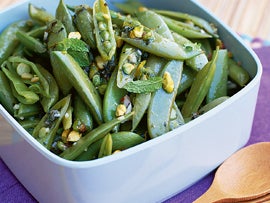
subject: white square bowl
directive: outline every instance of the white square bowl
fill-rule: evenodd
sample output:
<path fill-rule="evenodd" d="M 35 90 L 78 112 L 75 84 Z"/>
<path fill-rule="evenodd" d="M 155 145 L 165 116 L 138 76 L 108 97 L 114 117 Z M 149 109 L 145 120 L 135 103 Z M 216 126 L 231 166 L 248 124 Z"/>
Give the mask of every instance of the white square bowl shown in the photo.
<path fill-rule="evenodd" d="M 189 0 L 176 1 L 172 0 L 144 0 L 145 6 L 181 11 L 200 16 L 216 24 L 219 30 L 219 34 L 226 46 L 243 65 L 250 75 L 252 79 L 250 83 L 240 91 L 223 103 L 205 114 L 177 129 L 157 138 L 124 151 L 115 155 L 96 160 L 84 162 L 67 161 L 48 151 L 20 126 L 12 116 L 0 105 L 0 113 L 3 118 L 0 124 L 1 129 L 0 144 L 0 155 L 10 169 L 35 198 L 40 202 L 63 202 L 67 203 L 76 202 L 84 203 L 95 202 L 141 202 L 158 202 L 166 199 L 190 186 L 214 169 L 234 152 L 246 144 L 250 135 L 262 70 L 261 64 L 254 52 L 243 43 L 239 37 L 195 1 Z M 0 30 L 16 20 L 28 18 L 27 8 L 29 0 L 5 10 L 0 13 Z M 54 14 L 58 1 L 53 0 L 30 0 L 34 5 L 41 6 Z M 85 1 L 66 0 L 65 2 L 72 5 L 77 5 L 81 3 L 93 4 L 93 0 Z"/>

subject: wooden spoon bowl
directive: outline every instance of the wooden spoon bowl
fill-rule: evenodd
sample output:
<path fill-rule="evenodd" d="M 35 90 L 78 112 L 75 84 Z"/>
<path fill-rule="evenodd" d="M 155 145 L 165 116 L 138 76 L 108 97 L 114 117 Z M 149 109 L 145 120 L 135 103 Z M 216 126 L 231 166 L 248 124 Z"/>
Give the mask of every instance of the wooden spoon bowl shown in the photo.
<path fill-rule="evenodd" d="M 227 202 L 236 202 L 250 200 L 256 198 L 258 198 L 270 193 L 270 142 L 262 142 L 260 143 L 254 144 L 241 149 L 235 153 L 224 162 L 217 170 L 212 184 L 208 190 L 200 197 L 194 203 Z"/>

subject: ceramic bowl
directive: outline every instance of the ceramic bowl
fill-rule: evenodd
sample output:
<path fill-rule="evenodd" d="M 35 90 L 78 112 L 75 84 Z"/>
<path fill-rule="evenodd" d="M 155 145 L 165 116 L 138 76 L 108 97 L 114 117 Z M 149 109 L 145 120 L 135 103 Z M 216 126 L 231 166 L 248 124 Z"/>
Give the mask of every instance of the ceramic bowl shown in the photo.
<path fill-rule="evenodd" d="M 246 144 L 250 136 L 255 108 L 262 70 L 261 64 L 254 52 L 243 43 L 238 35 L 195 1 L 191 0 L 176 1 L 172 0 L 144 0 L 145 6 L 181 11 L 200 16 L 216 24 L 220 35 L 227 47 L 242 64 L 249 73 L 252 79 L 247 86 L 220 105 L 196 119 L 164 135 L 117 154 L 93 161 L 77 162 L 65 160 L 48 151 L 20 126 L 12 116 L 0 105 L 1 120 L 0 153 L 1 157 L 15 175 L 32 195 L 40 202 L 90 203 L 107 202 L 116 202 L 121 203 L 130 202 L 160 202 L 184 190 L 213 170 L 234 152 Z M 0 13 L 0 30 L 16 20 L 28 18 L 27 8 L 29 0 L 6 9 Z M 58 1 L 48 0 L 31 0 L 32 3 L 51 12 L 55 11 Z M 82 1 L 66 0 L 65 2 L 71 4 L 86 3 L 92 6 L 93 0 Z"/>

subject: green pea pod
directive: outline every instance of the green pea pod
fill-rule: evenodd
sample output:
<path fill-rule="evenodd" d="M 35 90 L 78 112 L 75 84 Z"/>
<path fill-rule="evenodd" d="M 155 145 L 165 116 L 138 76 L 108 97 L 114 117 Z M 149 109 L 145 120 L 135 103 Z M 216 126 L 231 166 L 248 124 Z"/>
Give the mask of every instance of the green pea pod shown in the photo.
<path fill-rule="evenodd" d="M 193 57 L 195 57 L 203 53 L 203 51 L 201 49 L 199 44 L 195 43 L 192 42 L 188 40 L 180 35 L 176 33 L 172 33 L 173 38 L 176 43 L 181 47 L 183 59 L 187 60 Z"/>
<path fill-rule="evenodd" d="M 45 77 L 43 75 L 40 71 L 37 65 L 26 59 L 22 59 L 24 58 L 13 56 L 15 57 L 9 57 L 8 61 L 12 63 L 18 64 L 16 63 L 22 63 L 28 65 L 31 69 L 35 75 L 37 75 L 39 79 L 38 82 L 41 86 L 42 90 L 42 96 L 46 97 L 50 97 L 51 96 L 49 92 L 49 84 Z"/>
<path fill-rule="evenodd" d="M 94 26 L 93 17 L 88 8 L 88 6 L 84 5 L 81 6 L 76 8 L 75 10 L 75 14 L 74 21 L 76 26 L 78 30 L 81 34 L 82 35 L 82 39 L 93 49 L 97 48 L 96 47 L 96 41 L 94 33 Z"/>
<path fill-rule="evenodd" d="M 185 63 L 188 66 L 196 71 L 198 71 L 202 69 L 208 62 L 208 59 L 205 53 L 202 53 L 198 55 L 186 60 Z"/>
<path fill-rule="evenodd" d="M 92 116 L 88 109 L 86 105 L 80 97 L 81 96 L 75 95 L 74 100 L 73 98 L 74 116 L 73 129 L 85 133 L 83 132 L 88 132 L 93 129 L 94 125 Z"/>
<path fill-rule="evenodd" d="M 111 155 L 112 153 L 112 147 L 113 143 L 112 138 L 110 133 L 108 133 L 102 140 L 101 146 L 99 151 L 98 158 L 100 158 Z"/>
<path fill-rule="evenodd" d="M 73 23 L 72 17 L 65 3 L 64 4 L 64 0 L 60 0 L 58 6 L 57 6 L 55 15 L 56 19 L 60 20 L 63 24 L 65 26 L 67 33 L 74 32 L 75 30 Z"/>
<path fill-rule="evenodd" d="M 56 46 L 58 43 L 67 38 L 67 32 L 64 25 L 63 24 L 60 20 L 52 20 L 48 25 L 47 34 L 48 32 L 47 45 L 49 50 L 53 50 Z"/>
<path fill-rule="evenodd" d="M 130 131 L 134 131 L 137 127 L 143 118 L 143 117 L 149 106 L 151 99 L 152 94 L 150 93 L 144 93 L 140 94 L 136 94 L 136 98 L 135 96 L 133 111 L 134 109 L 134 114 L 132 122 L 132 130 Z M 153 55 L 150 55 L 147 60 L 145 67 L 148 67 L 151 71 L 154 76 L 158 76 L 167 62 L 165 59 L 157 57 Z"/>
<path fill-rule="evenodd" d="M 164 20 L 170 29 L 175 32 L 181 35 L 190 39 L 195 39 L 200 38 L 198 39 L 205 38 L 212 38 L 212 36 L 205 32 L 202 32 L 202 30 L 195 27 L 187 23 L 184 23 L 180 21 L 174 20 L 170 18 L 166 17 L 163 17 Z"/>
<path fill-rule="evenodd" d="M 217 32 L 217 28 L 213 25 L 211 24 L 207 21 L 206 20 L 196 16 L 181 12 L 170 11 L 166 10 L 153 10 L 159 14 L 172 18 L 183 21 L 189 21 L 193 23 L 203 29 L 210 34 L 215 37 L 218 38 Z"/>
<path fill-rule="evenodd" d="M 217 98 L 208 103 L 200 108 L 198 112 L 199 115 L 203 114 L 207 112 L 217 106 L 225 101 L 231 97 L 228 96 L 224 96 Z"/>
<path fill-rule="evenodd" d="M 185 48 L 184 50 L 186 50 L 186 57 L 185 64 L 197 71 L 201 69 L 208 63 L 208 59 L 206 55 L 203 51 L 200 46 L 200 44 L 194 43 L 185 37 L 182 36 L 176 33 L 172 33 L 173 36 L 175 41 L 176 42 L 181 46 Z"/>
<path fill-rule="evenodd" d="M 162 77 L 166 71 L 167 72 L 169 73 L 173 81 L 173 90 L 170 94 L 162 88 L 158 90 L 154 93 L 153 94 L 148 110 L 147 118 L 147 122 L 149 134 L 151 138 L 154 138 L 163 134 L 169 131 L 169 126 L 170 128 L 169 122 L 172 108 L 174 104 L 177 91 L 181 78 L 183 66 L 183 61 L 173 60 L 168 62 L 161 73 Z"/>
<path fill-rule="evenodd" d="M 136 16 L 141 23 L 145 26 L 151 29 L 152 29 L 159 34 L 164 37 L 171 40 L 174 40 L 170 30 L 167 25 L 162 18 L 162 17 L 153 11 L 146 9 L 145 10 L 136 12 Z"/>
<path fill-rule="evenodd" d="M 29 90 L 27 86 L 25 85 L 23 81 L 16 73 L 11 71 L 4 67 L 2 67 L 2 70 L 5 74 L 11 83 L 11 88 L 14 95 L 21 103 L 28 104 L 33 104 L 39 101 L 39 96 L 35 93 Z"/>
<path fill-rule="evenodd" d="M 216 62 L 218 54 L 218 48 L 217 50 L 213 56 L 212 60 L 207 63 L 203 69 L 202 69 L 198 72 L 189 92 L 185 102 L 181 110 L 183 117 L 187 120 L 192 118 L 193 114 L 196 114 L 206 95 L 209 90 L 212 81 L 215 73 L 216 67 Z"/>
<path fill-rule="evenodd" d="M 241 66 L 235 61 L 233 59 L 229 58 L 228 61 L 228 69 L 229 73 L 228 73 L 230 78 L 237 84 L 241 87 L 243 87 L 247 84 L 250 79 L 249 73 Z"/>
<path fill-rule="evenodd" d="M 36 22 L 37 22 L 42 25 L 45 25 L 55 19 L 56 18 L 45 10 L 41 8 L 39 8 L 34 5 L 30 3 L 29 2 L 28 9 L 28 13 L 31 19 L 35 21 Z"/>
<path fill-rule="evenodd" d="M 169 59 L 181 60 L 186 59 L 185 51 L 184 49 L 183 51 L 183 47 L 181 47 L 175 42 L 164 37 L 163 37 L 157 33 L 152 31 L 148 28 L 144 27 L 145 32 L 148 33 L 153 33 L 148 35 L 153 36 L 146 40 L 139 38 L 130 38 L 130 37 L 126 35 L 122 35 L 121 39 L 126 42 L 133 46 L 157 56 L 163 57 Z"/>
<path fill-rule="evenodd" d="M 139 135 L 133 132 L 125 131 L 120 131 L 122 132 L 113 133 L 111 134 L 113 146 L 112 144 L 112 152 L 116 151 L 117 150 L 125 150 L 132 147 L 142 143 L 146 140 L 145 139 Z M 76 158 L 76 161 L 83 161 L 95 159 L 98 157 L 98 153 L 101 145 L 102 139 L 99 140 L 92 144 L 82 153 Z"/>
<path fill-rule="evenodd" d="M 47 29 L 47 25 L 43 25 L 45 26 L 37 26 L 32 29 L 26 33 L 29 35 L 29 36 L 37 38 L 43 38 L 44 36 L 44 34 Z"/>
<path fill-rule="evenodd" d="M 101 99 L 97 91 L 92 83 L 83 70 L 78 64 L 73 57 L 71 57 L 68 53 L 57 51 L 53 51 L 51 54 L 51 59 L 53 64 L 57 65 L 60 72 L 64 74 L 75 89 L 89 108 L 91 113 L 93 114 L 93 117 L 98 124 L 100 124 L 103 122 L 102 109 L 102 104 Z"/>
<path fill-rule="evenodd" d="M 50 150 L 54 139 L 61 123 L 63 118 L 65 115 L 67 110 L 70 105 L 71 97 L 70 95 L 69 95 L 59 101 L 53 106 L 49 112 L 44 115 L 38 124 L 34 129 L 32 135 L 45 147 Z"/>
<path fill-rule="evenodd" d="M 14 115 L 14 106 L 17 102 L 17 100 L 12 93 L 12 92 L 8 79 L 4 73 L 0 69 L 0 102 L 8 112 L 12 115 Z"/>
<path fill-rule="evenodd" d="M 44 68 L 42 66 L 38 65 L 39 69 L 41 73 L 48 82 L 49 92 L 50 97 L 48 97 L 44 96 L 41 100 L 40 102 L 42 105 L 44 112 L 46 112 L 47 113 L 54 104 L 58 101 L 59 97 L 59 88 L 52 74 Z"/>
<path fill-rule="evenodd" d="M 133 81 L 133 79 L 134 79 L 137 67 L 139 64 L 141 60 L 141 54 L 143 53 L 136 48 L 128 44 L 125 44 L 122 49 L 119 60 L 118 65 L 117 81 L 117 85 L 119 88 L 123 88 L 127 83 Z"/>
<path fill-rule="evenodd" d="M 0 35 L 0 65 L 12 54 L 18 45 L 19 43 L 19 41 L 16 36 L 17 31 L 21 30 L 22 31 L 28 31 L 30 28 L 32 24 L 28 21 L 19 21 L 11 24 L 2 31 Z"/>
<path fill-rule="evenodd" d="M 17 37 L 24 46 L 31 51 L 35 52 L 36 53 L 45 53 L 47 50 L 45 45 L 41 42 L 35 38 L 31 36 L 26 33 L 21 31 L 17 31 L 16 35 Z"/>
<path fill-rule="evenodd" d="M 188 67 L 184 66 L 182 73 L 182 75 L 179 87 L 177 91 L 177 95 L 179 95 L 189 88 L 192 84 L 197 73 L 197 72 L 192 69 L 191 69 Z"/>
<path fill-rule="evenodd" d="M 125 13 L 133 15 L 135 11 L 136 12 L 140 7 L 143 7 L 143 4 L 138 1 L 125 1 L 124 3 L 114 2 L 114 4 L 117 8 Z"/>
<path fill-rule="evenodd" d="M 134 102 L 134 108 L 133 106 L 134 115 L 132 121 L 132 130 L 130 131 L 134 131 L 135 130 L 142 119 L 150 103 L 151 97 L 151 93 L 144 93 L 140 94 L 136 94 L 136 96 Z"/>
<path fill-rule="evenodd" d="M 96 128 L 91 131 L 84 136 L 78 141 L 77 140 L 76 145 L 73 145 L 60 154 L 59 156 L 65 159 L 69 160 L 73 160 L 81 154 L 86 149 L 92 144 L 98 140 L 101 139 L 111 131 L 115 126 L 128 120 L 133 116 L 133 112 L 130 113 L 123 116 L 119 117 L 107 122 L 100 125 Z"/>
<path fill-rule="evenodd" d="M 97 0 L 94 2 L 93 9 L 93 16 L 95 32 L 96 41 L 98 50 L 103 59 L 107 61 L 113 59 L 111 58 L 115 55 L 116 49 L 116 42 L 113 29 L 111 15 L 110 16 L 110 11 L 107 4 L 104 0 Z"/>
<path fill-rule="evenodd" d="M 37 126 L 40 120 L 40 119 L 33 117 L 29 117 L 31 118 L 27 118 L 23 120 L 20 120 L 18 121 L 21 126 L 25 129 L 31 134 L 32 134 L 32 130 Z"/>
<path fill-rule="evenodd" d="M 103 103 L 103 113 L 104 121 L 107 122 L 115 118 L 116 109 L 122 98 L 126 95 L 127 95 L 127 91 L 125 89 L 117 87 L 117 72 L 118 72 L 117 68 L 115 68 L 111 76 L 107 85 L 107 88 L 104 96 Z"/>
<path fill-rule="evenodd" d="M 63 24 L 59 20 L 55 20 L 49 23 L 47 33 L 48 31 L 48 41 L 47 43 L 48 49 L 50 52 L 54 50 L 56 47 L 58 43 L 67 38 L 67 33 L 65 28 Z M 53 69 L 53 74 L 57 83 L 59 87 L 59 88 L 64 95 L 68 95 L 70 92 L 72 88 L 72 86 L 68 79 L 67 78 L 59 69 L 59 64 L 51 59 L 52 71 Z M 50 57 L 51 58 L 51 54 Z"/>
<path fill-rule="evenodd" d="M 25 104 L 22 103 L 18 104 L 18 109 L 15 109 L 14 117 L 22 119 L 20 118 L 22 118 L 34 116 L 40 114 L 41 111 L 42 113 L 41 107 L 39 103 L 31 104 Z"/>
<path fill-rule="evenodd" d="M 208 103 L 220 97 L 227 96 L 227 92 L 228 72 L 228 52 L 226 49 L 222 49 L 217 52 L 219 52 L 218 55 L 216 62 L 216 68 L 215 72 L 214 77 L 211 84 L 208 92 L 206 96 L 206 102 Z"/>

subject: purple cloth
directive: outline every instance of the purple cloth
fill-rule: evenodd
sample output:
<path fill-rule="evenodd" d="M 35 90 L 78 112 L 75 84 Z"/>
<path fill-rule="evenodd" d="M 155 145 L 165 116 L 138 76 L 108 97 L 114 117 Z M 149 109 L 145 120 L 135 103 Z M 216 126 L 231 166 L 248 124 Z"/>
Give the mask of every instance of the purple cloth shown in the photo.
<path fill-rule="evenodd" d="M 267 103 L 270 102 L 270 46 L 257 49 L 254 49 L 261 61 L 263 65 L 263 73 L 262 78 L 255 115 L 252 131 L 250 139 L 247 144 L 247 145 L 258 142 L 265 141 L 270 141 L 270 125 L 267 124 L 270 119 L 270 105 Z M 5 164 L 0 157 L 0 202 L 11 203 L 15 203 L 19 202 L 22 203 L 26 202 L 29 203 L 33 203 L 37 202 L 9 170 Z M 214 175 L 215 171 L 213 171 L 195 184 L 189 188 L 173 197 L 164 203 L 174 203 L 179 202 L 184 203 L 188 203 L 192 202 L 204 193 L 208 189 L 212 182 Z"/>

